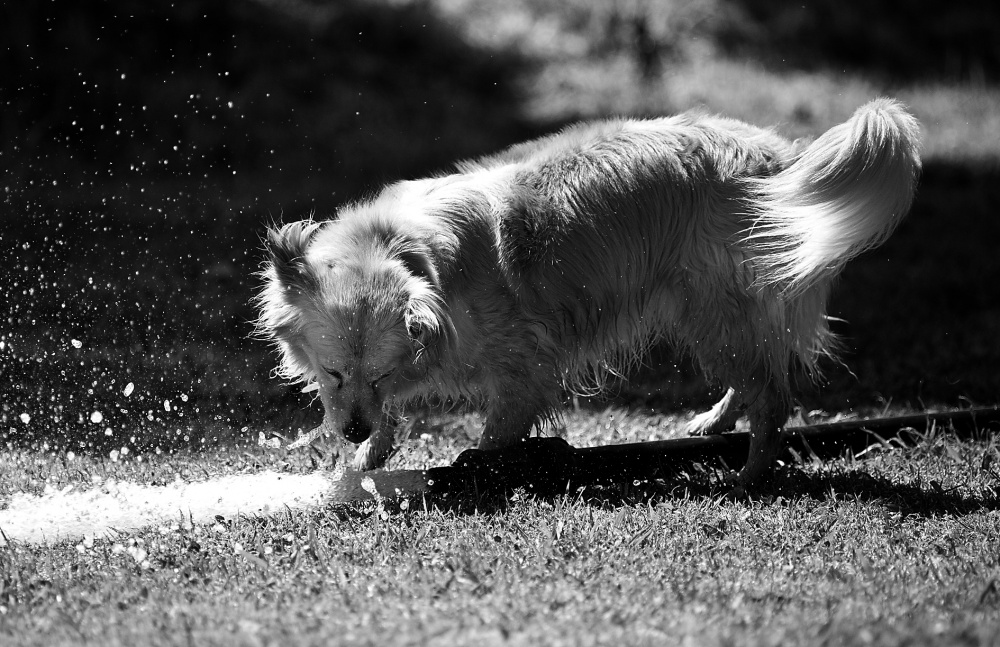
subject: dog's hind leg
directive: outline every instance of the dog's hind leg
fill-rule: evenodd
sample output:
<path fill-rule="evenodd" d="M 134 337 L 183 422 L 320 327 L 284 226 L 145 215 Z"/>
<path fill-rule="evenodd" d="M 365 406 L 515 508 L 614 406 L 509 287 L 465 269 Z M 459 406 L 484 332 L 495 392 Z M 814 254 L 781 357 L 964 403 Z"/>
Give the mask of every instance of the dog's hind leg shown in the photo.
<path fill-rule="evenodd" d="M 750 425 L 750 442 L 747 462 L 737 476 L 737 494 L 767 483 L 771 475 L 775 461 L 781 446 L 781 431 L 788 419 L 790 408 L 790 397 L 772 382 L 768 382 L 760 389 L 758 397 L 748 405 L 748 414 Z"/>
<path fill-rule="evenodd" d="M 695 416 L 683 426 L 684 431 L 689 435 L 695 436 L 720 434 L 724 432 L 733 430 L 737 421 L 743 414 L 746 408 L 746 404 L 738 391 L 730 386 L 722 398 L 709 410 Z"/>

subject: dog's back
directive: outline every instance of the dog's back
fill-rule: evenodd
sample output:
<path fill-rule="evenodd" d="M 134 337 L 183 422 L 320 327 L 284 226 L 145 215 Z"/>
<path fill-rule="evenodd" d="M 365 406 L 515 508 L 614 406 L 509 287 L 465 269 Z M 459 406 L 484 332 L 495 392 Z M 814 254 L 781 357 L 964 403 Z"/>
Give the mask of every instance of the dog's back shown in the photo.
<path fill-rule="evenodd" d="M 691 347 L 753 346 L 751 339 L 741 342 L 732 325 L 719 330 L 719 304 L 741 305 L 736 317 L 751 316 L 750 274 L 745 250 L 740 247 L 748 210 L 740 184 L 745 178 L 772 176 L 788 166 L 794 155 L 793 145 L 771 131 L 727 119 L 699 115 L 652 120 L 615 120 L 580 126 L 460 167 L 468 173 L 510 166 L 516 168 L 503 187 L 507 207 L 499 214 L 498 261 L 519 302 L 533 320 L 545 323 L 540 345 L 550 347 L 570 385 L 601 378 L 603 371 L 620 369 L 637 359 L 651 341 L 666 335 Z"/>
<path fill-rule="evenodd" d="M 818 358 L 828 352 L 832 341 L 823 315 L 830 280 L 848 259 L 892 227 L 909 204 L 917 167 L 915 125 L 895 103 L 882 101 L 860 109 L 851 122 L 802 151 L 773 132 L 728 119 L 696 114 L 657 120 L 617 120 L 581 125 L 461 167 L 465 172 L 514 166 L 502 190 L 506 204 L 499 217 L 498 263 L 528 317 L 541 322 L 562 370 L 571 383 L 635 359 L 651 340 L 666 335 L 691 350 L 708 371 L 725 380 L 761 364 L 782 381 L 793 359 L 812 371 Z M 852 193 L 851 187 L 833 188 L 841 205 L 825 211 L 807 185 L 810 172 L 816 179 L 847 174 L 855 184 L 864 175 L 886 184 Z M 817 249 L 812 259 L 794 258 L 801 266 L 811 260 L 818 269 L 782 278 L 776 268 L 790 264 L 786 257 L 822 244 L 810 239 L 810 230 L 829 237 L 860 237 L 829 254 Z M 890 197 L 887 204 L 856 215 L 852 225 L 842 220 L 843 205 L 855 201 L 869 206 L 876 194 Z M 796 213 L 775 215 L 775 206 L 803 204 Z M 876 142 L 879 123 L 889 130 Z"/>

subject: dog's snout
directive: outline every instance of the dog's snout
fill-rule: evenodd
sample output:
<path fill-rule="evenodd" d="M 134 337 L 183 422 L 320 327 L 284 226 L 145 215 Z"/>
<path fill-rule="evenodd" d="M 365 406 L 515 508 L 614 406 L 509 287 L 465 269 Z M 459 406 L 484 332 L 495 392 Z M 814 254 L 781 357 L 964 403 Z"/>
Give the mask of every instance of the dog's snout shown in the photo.
<path fill-rule="evenodd" d="M 356 443 L 360 443 L 368 439 L 371 434 L 371 426 L 364 417 L 362 412 L 357 406 L 351 409 L 350 415 L 343 431 L 343 435 L 349 442 Z"/>

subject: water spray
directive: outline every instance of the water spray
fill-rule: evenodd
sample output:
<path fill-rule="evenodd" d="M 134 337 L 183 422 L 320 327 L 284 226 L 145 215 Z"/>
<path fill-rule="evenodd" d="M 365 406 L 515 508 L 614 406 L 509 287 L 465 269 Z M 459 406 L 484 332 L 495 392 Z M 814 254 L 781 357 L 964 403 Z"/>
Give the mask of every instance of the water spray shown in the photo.
<path fill-rule="evenodd" d="M 226 476 L 198 482 L 151 486 L 121 482 L 82 492 L 70 488 L 40 496 L 14 494 L 0 512 L 0 545 L 9 541 L 32 543 L 53 543 L 90 537 L 110 537 L 141 528 L 180 521 L 190 524 L 208 523 L 217 517 L 266 516 L 282 510 L 317 509 L 327 505 L 418 496 L 473 495 L 521 488 L 537 494 L 556 494 L 590 486 L 639 480 L 668 479 L 698 463 L 708 466 L 734 467 L 746 460 L 749 444 L 748 433 L 728 433 L 719 435 L 593 447 L 575 448 L 560 438 L 532 438 L 514 447 L 492 451 L 466 450 L 450 466 L 419 470 L 364 471 L 322 470 L 307 474 L 280 474 L 269 470 L 255 474 Z M 937 428 L 964 438 L 986 436 L 1000 428 L 1000 410 L 996 407 L 789 428 L 783 432 L 782 460 L 828 459 L 846 456 L 864 457 L 873 446 L 914 446 Z"/>

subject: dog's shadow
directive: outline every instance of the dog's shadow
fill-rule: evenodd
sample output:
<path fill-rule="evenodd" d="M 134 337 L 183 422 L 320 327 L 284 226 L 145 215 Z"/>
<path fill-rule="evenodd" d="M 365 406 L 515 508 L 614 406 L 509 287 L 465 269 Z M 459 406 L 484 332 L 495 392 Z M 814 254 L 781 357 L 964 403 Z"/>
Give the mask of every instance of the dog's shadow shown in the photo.
<path fill-rule="evenodd" d="M 805 499 L 820 501 L 852 499 L 856 501 L 878 503 L 888 511 L 908 516 L 933 517 L 944 515 L 966 515 L 972 513 L 1000 510 L 1000 484 L 979 486 L 971 485 L 946 488 L 933 479 L 924 479 L 918 475 L 907 480 L 889 477 L 863 468 L 863 463 L 855 467 L 825 465 L 817 472 L 793 466 L 784 470 L 774 484 L 775 494 L 788 499 Z"/>
<path fill-rule="evenodd" d="M 933 479 L 924 479 L 919 475 L 903 480 L 867 469 L 860 461 L 852 466 L 828 462 L 817 467 L 804 464 L 788 465 L 778 470 L 772 483 L 748 496 L 735 499 L 730 496 L 731 482 L 724 471 L 698 465 L 665 479 L 629 482 L 626 478 L 619 483 L 580 487 L 559 492 L 538 492 L 525 488 L 502 489 L 498 488 L 467 489 L 461 493 L 423 497 L 422 505 L 448 514 L 493 516 L 506 513 L 527 499 L 543 501 L 556 507 L 567 503 L 605 509 L 672 504 L 687 500 L 714 501 L 717 505 L 784 506 L 790 502 L 806 500 L 817 503 L 848 500 L 879 505 L 888 513 L 926 518 L 1000 510 L 1000 484 L 946 488 Z"/>

